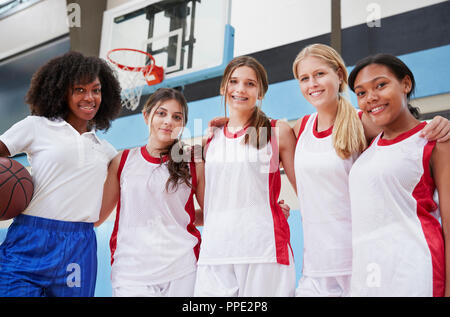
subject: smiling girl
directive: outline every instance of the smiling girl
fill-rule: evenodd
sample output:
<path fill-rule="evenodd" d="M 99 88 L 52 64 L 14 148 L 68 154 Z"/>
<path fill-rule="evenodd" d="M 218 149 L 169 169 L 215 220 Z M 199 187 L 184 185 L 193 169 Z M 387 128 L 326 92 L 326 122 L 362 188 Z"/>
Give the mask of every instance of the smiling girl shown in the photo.
<path fill-rule="evenodd" d="M 260 104 L 268 88 L 267 74 L 262 65 L 252 57 L 240 56 L 232 60 L 226 67 L 221 84 L 220 91 L 224 99 L 225 108 L 229 107 L 229 121 L 224 127 L 215 129 L 205 146 L 205 218 L 195 291 L 195 296 L 293 296 L 295 286 L 295 269 L 290 242 L 289 226 L 281 208 L 277 203 L 281 184 L 279 166 L 280 160 L 291 183 L 295 187 L 295 180 L 293 166 L 293 151 L 296 140 L 288 123 L 269 119 L 260 109 Z"/>
<path fill-rule="evenodd" d="M 397 57 L 385 54 L 370 56 L 357 63 L 349 78 L 350 86 L 357 96 L 359 106 L 377 127 L 383 130 L 373 141 L 369 148 L 363 153 L 352 167 L 349 178 L 349 185 L 352 213 L 353 245 L 353 265 L 351 291 L 352 296 L 449 296 L 450 249 L 445 247 L 450 241 L 450 144 L 431 142 L 420 137 L 419 132 L 423 130 L 428 123 L 418 121 L 416 111 L 408 103 L 415 87 L 415 79 L 410 69 Z M 439 197 L 439 207 L 433 198 L 437 190 Z"/>
<path fill-rule="evenodd" d="M 358 112 L 345 97 L 347 85 L 347 71 L 341 56 L 331 47 L 321 44 L 314 44 L 304 48 L 298 55 L 293 64 L 293 73 L 299 83 L 301 91 L 306 100 L 316 108 L 317 112 L 299 119 L 294 127 L 297 142 L 295 154 L 295 173 L 303 227 L 304 251 L 303 273 L 296 291 L 296 296 L 349 296 L 350 284 L 352 269 L 352 219 L 348 189 L 348 175 L 352 166 L 369 141 L 382 130 L 379 126 L 374 125 L 366 113 Z M 439 138 L 447 139 L 450 123 L 443 118 L 436 118 L 427 133 L 435 136 L 436 131 Z"/>
<path fill-rule="evenodd" d="M 79 53 L 70 52 L 62 56 L 52 59 L 34 74 L 26 98 L 31 110 L 31 115 L 14 125 L 0 137 L 0 156 L 12 156 L 22 152 L 27 154 L 31 167 L 34 186 L 34 192 L 31 202 L 25 211 L 14 219 L 0 248 L 0 296 L 94 296 L 97 266 L 96 239 L 92 224 L 98 220 L 103 186 L 110 160 L 117 154 L 110 144 L 96 136 L 96 130 L 107 129 L 120 110 L 120 86 L 113 72 L 103 60 L 93 57 L 86 57 Z M 78 276 L 75 280 L 68 283 L 69 275 Z"/>
<path fill-rule="evenodd" d="M 148 126 L 150 134 L 146 145 L 121 152 L 115 157 L 110 166 L 105 184 L 103 201 L 99 224 L 105 220 L 118 202 L 115 224 L 110 243 L 112 268 L 111 272 L 113 296 L 192 296 L 196 274 L 197 259 L 200 245 L 200 234 L 193 223 L 196 219 L 193 197 L 195 195 L 201 208 L 203 204 L 203 162 L 195 163 L 188 157 L 180 156 L 181 149 L 179 139 L 188 117 L 188 108 L 183 94 L 175 89 L 161 88 L 152 94 L 145 104 L 142 112 L 145 122 Z"/>
<path fill-rule="evenodd" d="M 295 171 L 304 235 L 304 252 L 303 273 L 296 291 L 296 296 L 347 296 L 350 288 L 352 250 L 351 243 L 351 222 L 350 203 L 348 195 L 348 174 L 353 163 L 366 146 L 363 124 L 359 118 L 356 110 L 344 96 L 347 85 L 347 72 L 344 62 L 335 50 L 328 46 L 320 44 L 314 44 L 303 49 L 296 58 L 293 65 L 294 76 L 298 80 L 303 97 L 316 108 L 317 112 L 300 119 L 294 127 L 297 142 L 295 156 Z"/>

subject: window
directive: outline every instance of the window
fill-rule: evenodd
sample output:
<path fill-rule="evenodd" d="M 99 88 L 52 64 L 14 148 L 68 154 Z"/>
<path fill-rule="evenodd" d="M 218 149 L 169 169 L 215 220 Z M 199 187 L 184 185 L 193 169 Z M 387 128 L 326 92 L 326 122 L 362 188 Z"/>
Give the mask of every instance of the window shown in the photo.
<path fill-rule="evenodd" d="M 41 0 L 0 0 L 0 20 L 20 11 L 38 2 L 43 1 Z"/>

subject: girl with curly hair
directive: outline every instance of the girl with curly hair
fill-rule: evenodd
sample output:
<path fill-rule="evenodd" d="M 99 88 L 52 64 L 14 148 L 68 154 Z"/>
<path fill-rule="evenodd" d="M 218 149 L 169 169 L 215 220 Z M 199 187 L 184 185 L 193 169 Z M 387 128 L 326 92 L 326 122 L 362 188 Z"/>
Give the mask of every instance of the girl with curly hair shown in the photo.
<path fill-rule="evenodd" d="M 76 52 L 70 52 L 49 61 L 33 75 L 26 100 L 30 107 L 31 115 L 15 124 L 0 137 L 0 156 L 12 156 L 25 151 L 31 164 L 34 187 L 34 195 L 27 209 L 15 219 L 8 229 L 6 239 L 0 247 L 0 296 L 93 296 L 95 289 L 97 262 L 96 239 L 92 224 L 99 219 L 103 186 L 107 173 L 108 164 L 117 152 L 107 141 L 98 139 L 94 131 L 108 128 L 120 110 L 120 85 L 112 70 L 105 61 L 95 57 L 86 57 Z"/>
<path fill-rule="evenodd" d="M 170 88 L 160 88 L 148 98 L 142 113 L 150 133 L 147 145 L 125 150 L 114 158 L 110 165 L 104 189 L 104 195 L 99 224 L 108 217 L 114 207 L 118 203 L 115 223 L 110 243 L 112 268 L 111 272 L 113 296 L 193 296 L 197 267 L 197 260 L 200 244 L 200 233 L 195 226 L 196 217 L 193 198 L 194 194 L 201 208 L 203 204 L 203 163 L 201 158 L 197 164 L 191 160 L 191 151 L 183 151 L 179 137 L 188 119 L 188 111 L 185 99 L 181 92 Z"/>

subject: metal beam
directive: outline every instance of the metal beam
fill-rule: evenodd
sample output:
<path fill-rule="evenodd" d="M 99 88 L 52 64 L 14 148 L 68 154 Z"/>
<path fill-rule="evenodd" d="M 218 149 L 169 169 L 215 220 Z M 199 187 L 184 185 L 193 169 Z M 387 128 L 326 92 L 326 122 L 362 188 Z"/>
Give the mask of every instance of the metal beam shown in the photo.
<path fill-rule="evenodd" d="M 80 7 L 81 11 L 80 13 L 81 17 L 80 26 L 73 26 L 69 28 L 71 50 L 80 52 L 88 56 L 98 56 L 100 48 L 102 24 L 103 13 L 107 7 L 107 0 L 66 0 L 67 6 L 71 3 L 77 3 Z"/>
<path fill-rule="evenodd" d="M 341 1 L 339 0 L 331 0 L 331 40 L 330 45 L 340 54 L 342 53 L 342 49 L 341 26 Z"/>

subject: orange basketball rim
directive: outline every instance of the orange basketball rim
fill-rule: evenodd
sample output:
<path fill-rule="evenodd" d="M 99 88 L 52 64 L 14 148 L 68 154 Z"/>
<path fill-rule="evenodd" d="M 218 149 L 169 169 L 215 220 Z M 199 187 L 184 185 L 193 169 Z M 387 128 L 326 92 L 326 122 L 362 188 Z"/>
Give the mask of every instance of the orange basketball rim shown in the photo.
<path fill-rule="evenodd" d="M 156 65 L 154 57 L 149 53 L 141 50 L 129 48 L 117 48 L 109 51 L 107 55 L 108 60 L 119 68 L 124 71 L 133 72 L 141 72 L 149 86 L 157 84 L 163 81 L 164 77 L 164 68 Z M 147 62 L 141 66 L 132 66 L 119 62 L 111 57 L 112 53 L 120 52 L 130 54 L 142 54 L 146 55 Z"/>

